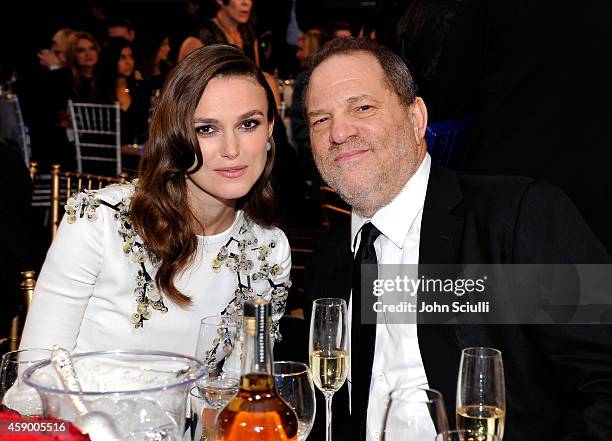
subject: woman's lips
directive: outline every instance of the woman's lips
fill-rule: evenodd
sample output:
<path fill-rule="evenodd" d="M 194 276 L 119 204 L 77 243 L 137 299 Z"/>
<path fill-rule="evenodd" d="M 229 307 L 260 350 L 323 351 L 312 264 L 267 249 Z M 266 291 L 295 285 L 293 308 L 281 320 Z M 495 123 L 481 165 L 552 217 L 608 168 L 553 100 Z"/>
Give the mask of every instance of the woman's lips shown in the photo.
<path fill-rule="evenodd" d="M 222 176 L 228 178 L 233 179 L 238 178 L 244 174 L 246 172 L 247 166 L 236 166 L 238 167 L 233 167 L 216 169 L 214 170 Z"/>
<path fill-rule="evenodd" d="M 368 152 L 368 150 L 349 150 L 351 151 L 344 152 L 335 157 L 335 161 L 337 162 L 341 162 L 358 159 L 362 157 L 364 154 Z"/>

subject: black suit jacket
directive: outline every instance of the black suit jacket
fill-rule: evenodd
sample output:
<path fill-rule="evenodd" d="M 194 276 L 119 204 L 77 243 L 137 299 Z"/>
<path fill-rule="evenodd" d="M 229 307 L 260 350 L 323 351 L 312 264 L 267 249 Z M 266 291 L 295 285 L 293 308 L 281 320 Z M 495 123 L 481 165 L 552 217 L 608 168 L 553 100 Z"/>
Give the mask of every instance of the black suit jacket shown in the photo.
<path fill-rule="evenodd" d="M 503 352 L 506 383 L 507 414 L 504 441 L 549 440 L 612 440 L 612 327 L 605 325 L 446 325 L 419 324 L 417 328 L 421 354 L 430 387 L 440 390 L 444 397 L 451 426 L 454 426 L 456 385 L 461 349 L 470 346 L 485 346 L 498 348 Z M 552 184 L 525 178 L 507 177 L 460 176 L 432 162 L 422 220 L 419 263 L 610 263 L 610 258 L 567 197 Z M 348 300 L 351 287 L 352 255 L 350 248 L 350 224 L 333 232 L 323 243 L 308 268 L 305 313 L 310 314 L 310 301 L 319 297 L 342 297 Z M 352 421 L 342 420 L 345 397 L 339 394 L 337 406 L 339 439 L 356 440 L 359 436 L 355 432 L 363 416 L 353 416 Z M 353 381 L 366 381 L 371 373 L 371 365 L 353 373 Z M 324 419 L 321 411 L 317 418 Z"/>

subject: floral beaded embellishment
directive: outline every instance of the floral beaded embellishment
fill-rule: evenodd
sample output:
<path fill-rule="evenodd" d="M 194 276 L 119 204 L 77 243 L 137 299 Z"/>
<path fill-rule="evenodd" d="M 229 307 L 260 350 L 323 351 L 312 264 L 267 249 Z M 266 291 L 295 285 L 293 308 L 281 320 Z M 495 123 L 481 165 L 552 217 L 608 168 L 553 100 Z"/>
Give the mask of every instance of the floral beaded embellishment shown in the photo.
<path fill-rule="evenodd" d="M 144 321 L 151 318 L 153 310 L 157 310 L 165 314 L 168 310 L 154 281 L 146 269 L 145 262 L 150 261 L 154 266 L 157 262 L 157 258 L 146 247 L 138 235 L 133 226 L 129 210 L 131 202 L 131 198 L 125 197 L 118 203 L 114 205 L 104 204 L 109 206 L 115 210 L 113 215 L 117 222 L 118 226 L 118 232 L 123 240 L 123 252 L 131 257 L 132 262 L 140 266 L 137 274 L 135 291 L 137 306 L 136 311 L 131 315 L 130 320 L 136 329 L 143 327 Z"/>
<path fill-rule="evenodd" d="M 243 306 L 245 301 L 261 296 L 255 293 L 251 283 L 266 280 L 271 288 L 271 302 L 272 315 L 283 316 L 288 290 L 291 286 L 291 281 L 279 284 L 275 284 L 272 280 L 282 273 L 281 265 L 268 263 L 268 257 L 277 244 L 274 240 L 261 245 L 253 233 L 249 222 L 245 218 L 238 232 L 238 238 L 231 237 L 225 245 L 221 247 L 218 253 L 212 262 L 212 268 L 215 273 L 219 273 L 224 266 L 232 273 L 237 274 L 238 286 L 234 292 L 233 298 L 221 314 L 237 319 L 243 315 Z M 278 321 L 273 321 L 271 332 L 275 339 L 280 341 L 282 337 L 278 327 Z M 258 261 L 253 262 L 247 255 L 247 251 L 255 252 Z"/>
<path fill-rule="evenodd" d="M 78 194 L 73 194 L 66 202 L 65 208 L 68 224 L 75 224 L 78 215 L 79 218 L 86 216 L 88 220 L 93 222 L 97 219 L 96 210 L 100 205 L 100 201 L 96 197 L 93 191 L 85 190 Z"/>
<path fill-rule="evenodd" d="M 150 261 L 153 265 L 157 262 L 155 256 L 149 252 L 133 227 L 129 210 L 131 197 L 124 197 L 116 205 L 97 198 L 95 191 L 86 190 L 68 199 L 65 206 L 68 223 L 73 224 L 79 218 L 86 216 L 88 220 L 93 222 L 97 219 L 96 210 L 101 204 L 113 209 L 113 215 L 118 225 L 118 232 L 123 241 L 122 251 L 131 258 L 132 262 L 139 265 L 134 293 L 136 297 L 136 311 L 130 315 L 130 322 L 137 328 L 142 328 L 145 320 L 149 320 L 152 316 L 153 309 L 164 313 L 168 311 L 154 281 L 145 267 L 145 262 Z"/>

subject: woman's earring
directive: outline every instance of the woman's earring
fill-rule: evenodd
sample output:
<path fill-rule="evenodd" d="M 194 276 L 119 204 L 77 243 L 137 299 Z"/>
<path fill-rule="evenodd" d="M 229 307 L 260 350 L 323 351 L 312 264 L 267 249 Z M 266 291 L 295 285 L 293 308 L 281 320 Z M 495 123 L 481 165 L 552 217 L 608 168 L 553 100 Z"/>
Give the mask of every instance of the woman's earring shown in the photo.
<path fill-rule="evenodd" d="M 265 144 L 266 151 L 270 151 L 272 147 L 271 143 L 269 142 L 271 141 L 267 141 L 266 146 Z"/>

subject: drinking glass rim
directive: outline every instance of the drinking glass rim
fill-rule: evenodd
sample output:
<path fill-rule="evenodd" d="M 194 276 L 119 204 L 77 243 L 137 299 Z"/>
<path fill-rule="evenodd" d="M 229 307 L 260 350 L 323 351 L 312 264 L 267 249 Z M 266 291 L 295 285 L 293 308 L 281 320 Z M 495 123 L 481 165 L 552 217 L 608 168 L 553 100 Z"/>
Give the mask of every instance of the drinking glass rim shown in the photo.
<path fill-rule="evenodd" d="M 206 373 L 204 362 L 193 357 L 177 353 L 164 351 L 128 350 L 108 350 L 104 351 L 95 351 L 72 354 L 72 359 L 88 356 L 128 355 L 162 356 L 178 359 L 188 360 L 195 363 L 200 367 L 196 375 L 192 378 L 185 379 L 179 382 L 168 385 L 149 388 L 129 390 L 105 391 L 77 391 L 53 388 L 41 385 L 31 380 L 32 373 L 36 370 L 51 364 L 51 360 L 45 360 L 37 363 L 27 368 L 24 372 L 22 378 L 25 384 L 37 390 L 48 393 L 71 396 L 97 397 L 111 395 L 115 396 L 122 395 L 133 395 L 144 392 L 153 393 L 175 389 L 195 382 L 202 378 Z"/>
<path fill-rule="evenodd" d="M 471 357 L 480 358 L 493 358 L 502 356 L 502 351 L 497 349 L 489 347 L 479 346 L 477 347 L 468 347 L 462 349 L 462 355 Z M 477 354 L 473 353 L 469 353 L 472 351 L 482 351 Z M 489 352 L 489 354 L 482 353 L 485 351 Z"/>
<path fill-rule="evenodd" d="M 320 298 L 316 299 L 313 301 L 313 305 L 318 304 L 316 305 L 327 306 L 339 306 L 346 305 L 346 300 L 345 300 L 341 298 L 323 297 L 325 298 Z M 326 304 L 322 301 L 334 301 L 337 303 L 333 304 Z"/>
<path fill-rule="evenodd" d="M 419 386 L 401 386 L 393 389 L 389 394 L 389 396 L 392 401 L 396 401 L 408 403 L 420 403 L 433 404 L 437 402 L 443 403 L 443 396 L 441 392 L 435 389 L 427 387 Z M 394 395 L 399 392 L 404 391 L 410 391 L 408 390 L 431 392 L 436 396 L 430 400 L 429 395 L 426 400 L 417 400 L 413 401 L 396 397 L 394 399 Z"/>
<path fill-rule="evenodd" d="M 209 320 L 216 319 L 226 319 L 229 323 L 233 322 L 237 325 L 240 325 L 240 318 L 227 315 L 219 314 L 217 315 L 206 316 L 200 319 L 200 325 L 216 325 L 219 323 L 215 323 L 209 322 Z"/>
<path fill-rule="evenodd" d="M 15 354 L 33 351 L 41 351 L 48 352 L 50 357 L 52 351 L 51 349 L 41 348 L 26 348 L 22 349 L 18 349 L 4 353 L 0 359 L 0 363 L 6 359 L 8 360 L 7 356 L 11 354 Z M 11 360 L 12 363 L 20 364 L 23 363 L 38 363 L 46 361 L 48 359 L 40 358 L 42 359 L 37 359 L 29 361 L 21 361 Z"/>
<path fill-rule="evenodd" d="M 301 375 L 305 373 L 309 373 L 311 371 L 310 370 L 309 366 L 304 363 L 295 361 L 285 360 L 281 360 L 279 361 L 274 361 L 273 366 L 273 376 L 281 377 L 285 377 Z M 274 373 L 274 365 L 276 365 L 277 364 L 285 364 L 290 365 L 288 364 L 298 365 L 304 369 L 300 371 L 299 372 L 285 373 L 280 373 L 278 374 Z"/>

